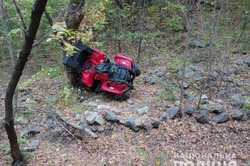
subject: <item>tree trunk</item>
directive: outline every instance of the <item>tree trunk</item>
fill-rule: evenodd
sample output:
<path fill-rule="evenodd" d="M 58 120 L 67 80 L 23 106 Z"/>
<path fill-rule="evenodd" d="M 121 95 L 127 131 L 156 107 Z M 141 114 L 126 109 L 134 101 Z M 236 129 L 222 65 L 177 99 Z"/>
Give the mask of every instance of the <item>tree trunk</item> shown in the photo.
<path fill-rule="evenodd" d="M 115 0 L 116 5 L 121 9 L 123 9 L 124 8 L 123 3 L 123 1 L 121 0 Z"/>
<path fill-rule="evenodd" d="M 68 29 L 77 30 L 78 30 L 79 27 L 82 20 L 84 16 L 84 11 L 83 9 L 85 4 L 85 0 L 70 0 L 68 7 L 67 16 L 66 14 L 65 21 L 66 25 Z"/>
<path fill-rule="evenodd" d="M 16 132 L 14 126 L 13 101 L 13 96 L 15 92 L 16 87 L 19 81 L 26 63 L 30 54 L 35 37 L 41 20 L 42 15 L 45 9 L 46 3 L 47 5 L 47 0 L 36 0 L 33 6 L 31 16 L 31 21 L 28 30 L 25 34 L 25 42 L 20 53 L 15 66 L 13 73 L 12 73 L 10 81 L 7 88 L 5 99 L 5 127 L 8 137 L 10 145 L 11 151 L 11 155 L 13 159 L 13 163 L 16 163 L 24 160 L 23 159 L 17 140 L 17 137 Z"/>

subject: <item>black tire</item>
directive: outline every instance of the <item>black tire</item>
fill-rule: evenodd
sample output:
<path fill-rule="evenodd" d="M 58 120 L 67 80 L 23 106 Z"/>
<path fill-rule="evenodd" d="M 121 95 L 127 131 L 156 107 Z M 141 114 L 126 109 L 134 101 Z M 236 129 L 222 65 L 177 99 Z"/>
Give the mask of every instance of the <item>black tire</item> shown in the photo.
<path fill-rule="evenodd" d="M 138 65 L 135 65 L 134 68 L 134 72 L 135 76 L 139 76 L 141 73 L 140 69 L 139 69 Z"/>
<path fill-rule="evenodd" d="M 127 92 L 125 93 L 121 96 L 113 94 L 112 93 L 112 98 L 117 101 L 126 101 L 128 98 L 129 100 L 130 94 L 131 93 Z"/>
<path fill-rule="evenodd" d="M 79 88 L 81 85 L 81 77 L 80 73 L 77 72 L 77 71 L 70 67 L 66 66 L 65 67 L 65 72 L 70 84 L 75 88 Z"/>

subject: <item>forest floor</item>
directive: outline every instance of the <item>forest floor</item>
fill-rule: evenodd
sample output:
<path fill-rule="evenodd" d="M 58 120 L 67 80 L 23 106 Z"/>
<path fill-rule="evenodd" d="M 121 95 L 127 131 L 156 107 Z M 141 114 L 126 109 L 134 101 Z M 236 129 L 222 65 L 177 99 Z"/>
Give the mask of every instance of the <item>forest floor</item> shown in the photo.
<path fill-rule="evenodd" d="M 129 100 L 122 102 L 118 102 L 111 99 L 105 95 L 87 92 L 81 102 L 76 95 L 72 94 L 68 97 L 77 98 L 67 106 L 56 99 L 61 96 L 59 93 L 65 85 L 66 79 L 64 76 L 60 75 L 56 77 L 42 77 L 27 83 L 27 80 L 31 79 L 32 69 L 32 61 L 27 67 L 21 83 L 26 82 L 29 86 L 20 87 L 18 93 L 18 107 L 16 113 L 16 127 L 19 138 L 19 142 L 23 150 L 31 146 L 35 146 L 31 153 L 26 151 L 24 153 L 28 165 L 84 165 L 88 166 L 97 165 L 165 165 L 170 166 L 174 165 L 179 161 L 192 161 L 196 162 L 201 161 L 216 161 L 220 162 L 224 161 L 228 163 L 230 160 L 237 161 L 238 165 L 250 165 L 250 120 L 234 121 L 231 119 L 225 123 L 218 124 L 212 123 L 204 124 L 198 123 L 194 117 L 185 115 L 181 118 L 166 121 L 161 123 L 158 129 L 152 129 L 148 131 L 139 130 L 137 133 L 122 125 L 105 122 L 103 132 L 97 133 L 98 139 L 87 137 L 82 140 L 76 139 L 62 129 L 57 130 L 53 130 L 48 127 L 48 121 L 46 111 L 49 107 L 54 107 L 61 116 L 67 121 L 78 126 L 87 111 L 94 111 L 100 113 L 107 110 L 112 111 L 125 118 L 133 116 L 134 117 L 146 116 L 148 118 L 158 119 L 167 108 L 176 104 L 178 99 L 170 101 L 165 100 L 167 96 L 162 95 L 163 89 L 161 82 L 165 79 L 160 76 L 159 72 L 165 72 L 165 63 L 161 56 L 155 58 L 159 63 L 155 65 L 150 65 L 150 61 L 146 61 L 144 65 L 142 74 L 135 82 L 135 87 Z M 0 126 L 0 165 L 10 165 L 11 160 L 7 137 L 3 127 L 4 126 Z M 224 97 L 208 99 L 214 101 L 221 100 L 226 112 L 230 113 L 237 108 L 231 106 L 227 99 L 233 92 L 224 92 Z M 4 114 L 4 94 L 6 86 L 6 81 L 1 80 L 0 97 L 0 122 L 3 118 Z M 239 73 L 249 76 L 250 72 L 249 67 L 242 62 L 238 62 L 242 68 Z M 147 107 L 148 111 L 142 115 L 138 114 L 138 109 Z M 34 135 L 22 137 L 29 129 L 33 129 Z M 249 92 L 245 90 L 238 91 L 244 96 L 249 96 Z M 245 55 L 243 59 L 249 58 L 249 55 Z M 249 77 L 244 79 L 249 83 Z M 7 78 L 6 72 L 2 72 Z M 187 91 L 191 93 L 192 89 Z M 232 65 L 237 65 L 236 62 Z"/>

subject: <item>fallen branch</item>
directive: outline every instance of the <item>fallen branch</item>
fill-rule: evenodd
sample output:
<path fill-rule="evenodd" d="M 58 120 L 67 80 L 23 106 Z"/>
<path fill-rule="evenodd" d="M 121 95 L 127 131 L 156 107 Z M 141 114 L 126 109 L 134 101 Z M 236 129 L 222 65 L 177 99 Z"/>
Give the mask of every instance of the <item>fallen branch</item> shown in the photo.
<path fill-rule="evenodd" d="M 47 113 L 48 119 L 51 119 L 63 129 L 73 137 L 81 140 L 87 136 L 88 137 L 95 138 L 95 140 L 98 136 L 89 129 L 87 127 L 81 128 L 75 126 L 67 122 L 58 115 L 55 110 L 54 110 L 50 108 L 50 109 L 47 110 Z"/>

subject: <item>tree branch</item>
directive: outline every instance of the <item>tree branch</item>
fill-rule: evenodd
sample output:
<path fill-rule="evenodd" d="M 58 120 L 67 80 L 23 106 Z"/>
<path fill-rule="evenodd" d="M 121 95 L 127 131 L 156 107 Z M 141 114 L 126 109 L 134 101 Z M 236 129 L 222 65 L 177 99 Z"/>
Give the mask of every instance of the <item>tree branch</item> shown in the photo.
<path fill-rule="evenodd" d="M 20 9 L 17 4 L 16 0 L 13 0 L 13 2 L 15 6 L 17 13 L 21 21 L 23 28 L 24 33 L 26 33 L 27 27 L 24 20 L 23 16 Z"/>
<path fill-rule="evenodd" d="M 53 27 L 53 19 L 52 18 L 46 10 L 45 11 L 45 15 L 51 27 L 52 25 Z"/>
<path fill-rule="evenodd" d="M 34 42 L 32 47 L 34 47 L 32 48 L 36 47 L 40 44 L 46 39 L 47 39 L 47 38 L 50 34 L 50 32 L 49 32 L 45 34 L 40 38 L 40 39 Z M 45 9 L 45 15 L 51 27 L 52 25 L 53 27 L 53 19 Z"/>
<path fill-rule="evenodd" d="M 33 48 L 38 46 L 40 44 L 45 40 L 47 39 L 47 38 L 50 34 L 50 32 L 49 32 L 45 34 L 40 38 L 40 39 L 35 41 L 32 46 Z"/>

